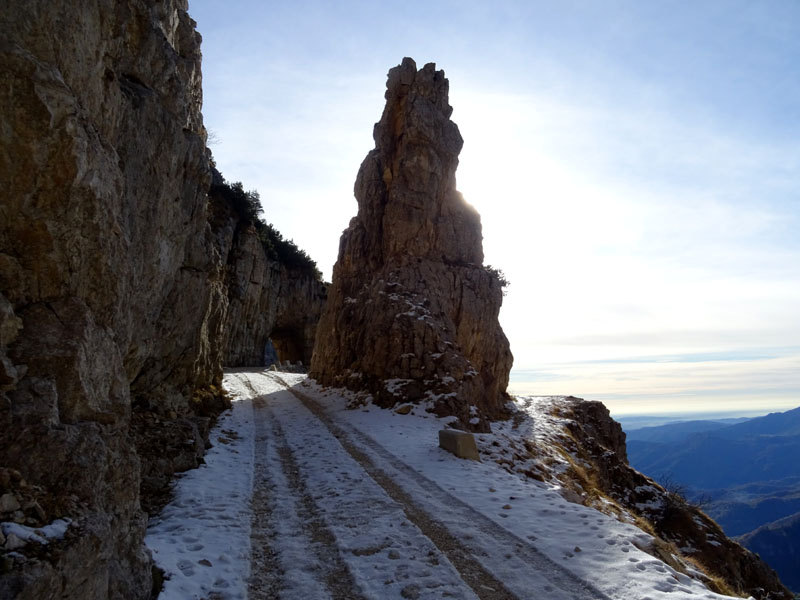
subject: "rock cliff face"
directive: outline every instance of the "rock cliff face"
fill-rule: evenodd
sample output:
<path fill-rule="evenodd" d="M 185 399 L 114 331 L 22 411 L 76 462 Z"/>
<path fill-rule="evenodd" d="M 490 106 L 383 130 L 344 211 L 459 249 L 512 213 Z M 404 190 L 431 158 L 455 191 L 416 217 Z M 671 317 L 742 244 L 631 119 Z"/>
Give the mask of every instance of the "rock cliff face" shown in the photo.
<path fill-rule="evenodd" d="M 327 294 L 326 286 L 308 269 L 289 266 L 267 256 L 255 228 L 226 201 L 213 185 L 210 196 L 212 229 L 220 252 L 226 257 L 226 281 L 228 301 L 223 340 L 223 364 L 229 367 L 265 365 L 265 349 L 270 342 L 274 345 L 279 360 L 310 365 L 317 325 Z"/>
<path fill-rule="evenodd" d="M 586 401 L 572 397 L 551 398 L 549 403 L 532 422 L 521 412 L 514 415 L 516 429 L 529 432 L 527 443 L 520 447 L 516 457 L 498 457 L 498 461 L 511 469 L 543 480 L 557 473 L 568 500 L 594 506 L 603 511 L 614 513 L 623 521 L 633 522 L 657 537 L 652 547 L 644 549 L 683 573 L 697 564 L 708 575 L 707 584 L 716 591 L 751 596 L 759 600 L 789 600 L 793 596 L 781 583 L 775 572 L 758 557 L 726 536 L 718 525 L 697 507 L 692 505 L 674 490 L 667 490 L 628 465 L 624 432 L 602 403 Z M 545 439 L 537 438 L 535 432 L 544 430 L 561 432 Z"/>
<path fill-rule="evenodd" d="M 370 391 L 382 406 L 401 401 L 432 400 L 438 413 L 458 415 L 463 425 L 485 431 L 488 419 L 500 416 L 507 398 L 505 394 L 512 357 L 497 318 L 502 300 L 501 277 L 482 266 L 483 258 L 480 217 L 455 189 L 455 171 L 463 141 L 456 126 L 449 118 L 453 109 L 448 105 L 448 79 L 430 63 L 418 71 L 413 60 L 408 58 L 389 72 L 384 113 L 374 129 L 375 148 L 363 161 L 354 187 L 359 211 L 342 236 L 327 305 L 322 315 L 313 355 L 311 375 L 325 385 L 335 385 Z"/>
<path fill-rule="evenodd" d="M 212 342 L 221 331 L 225 300 L 219 258 L 214 256 L 204 208 L 210 177 L 201 115 L 200 40 L 182 0 L 134 1 L 45 2 L 33 0 L 0 10 L 0 136 L 0 178 L 4 183 L 0 222 L 0 285 L 3 339 L 0 439 L 10 495 L 27 488 L 28 507 L 22 506 L 15 519 L 36 526 L 62 516 L 73 520 L 65 538 L 36 557 L 20 549 L 15 557 L 5 557 L 0 596 L 26 598 L 146 598 L 150 591 L 150 559 L 142 544 L 145 520 L 139 501 L 140 462 L 130 432 L 132 405 L 136 399 L 185 413 L 193 391 L 219 381 L 219 350 Z"/>
<path fill-rule="evenodd" d="M 0 9 L 0 520 L 38 528 L 63 517 L 72 521 L 63 537 L 43 546 L 0 533 L 0 598 L 148 598 L 151 592 L 151 558 L 142 543 L 146 520 L 139 488 L 150 511 L 174 472 L 198 465 L 211 420 L 226 404 L 217 389 L 223 361 L 244 362 L 262 356 L 262 333 L 281 325 L 300 339 L 311 325 L 298 320 L 295 306 L 280 306 L 316 292 L 276 264 L 263 264 L 245 233 L 233 240 L 238 225 L 233 215 L 228 239 L 210 224 L 208 191 L 212 176 L 201 115 L 200 37 L 186 11 L 186 0 L 111 0 L 6 3 Z M 239 300 L 230 280 L 261 290 L 252 304 Z M 296 289 L 292 300 L 283 300 L 285 289 Z"/>

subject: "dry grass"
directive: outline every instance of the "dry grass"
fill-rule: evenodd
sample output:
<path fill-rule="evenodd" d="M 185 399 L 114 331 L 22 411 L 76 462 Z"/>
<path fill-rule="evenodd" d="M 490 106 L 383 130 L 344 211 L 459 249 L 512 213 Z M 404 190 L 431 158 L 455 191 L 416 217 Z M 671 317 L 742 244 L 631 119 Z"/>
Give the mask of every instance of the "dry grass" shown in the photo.
<path fill-rule="evenodd" d="M 704 582 L 712 591 L 720 594 L 735 597 L 745 598 L 749 596 L 740 590 L 735 590 L 720 576 L 716 574 L 698 559 L 690 556 L 682 556 L 683 560 L 690 564 L 707 577 Z"/>
<path fill-rule="evenodd" d="M 654 537 L 658 537 L 656 531 L 652 523 L 644 517 L 637 513 L 632 513 L 634 521 L 633 524 L 640 529 L 646 533 Z"/>

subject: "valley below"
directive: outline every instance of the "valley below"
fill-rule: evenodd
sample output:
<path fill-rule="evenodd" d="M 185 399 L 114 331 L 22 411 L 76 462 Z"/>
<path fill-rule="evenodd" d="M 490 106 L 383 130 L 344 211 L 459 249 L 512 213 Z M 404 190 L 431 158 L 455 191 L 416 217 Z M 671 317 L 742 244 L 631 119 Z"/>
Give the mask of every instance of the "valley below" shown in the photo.
<path fill-rule="evenodd" d="M 632 466 L 699 506 L 723 528 L 727 535 L 734 537 L 776 569 L 784 583 L 795 591 L 800 590 L 800 536 L 797 531 L 800 520 L 800 463 L 796 460 L 800 453 L 800 408 L 735 422 L 707 420 L 680 421 L 657 426 L 626 430 L 629 456 Z"/>

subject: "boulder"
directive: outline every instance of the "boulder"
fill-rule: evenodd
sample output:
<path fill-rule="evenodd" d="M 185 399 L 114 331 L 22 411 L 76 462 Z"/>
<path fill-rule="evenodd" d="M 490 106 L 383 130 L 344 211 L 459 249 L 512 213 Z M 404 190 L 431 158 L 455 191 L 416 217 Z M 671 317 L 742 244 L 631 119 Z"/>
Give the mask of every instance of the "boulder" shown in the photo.
<path fill-rule="evenodd" d="M 475 440 L 474 435 L 468 432 L 451 429 L 444 429 L 439 431 L 439 447 L 451 453 L 460 458 L 480 461 L 480 459 Z"/>

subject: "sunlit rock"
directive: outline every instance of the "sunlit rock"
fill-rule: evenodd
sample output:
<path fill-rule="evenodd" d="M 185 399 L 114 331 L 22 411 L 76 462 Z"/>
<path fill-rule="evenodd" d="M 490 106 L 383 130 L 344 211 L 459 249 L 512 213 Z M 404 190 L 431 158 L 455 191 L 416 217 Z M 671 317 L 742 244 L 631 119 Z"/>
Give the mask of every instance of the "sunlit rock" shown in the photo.
<path fill-rule="evenodd" d="M 456 415 L 464 427 L 486 431 L 489 420 L 503 414 L 512 355 L 497 318 L 503 297 L 499 274 L 483 266 L 481 218 L 456 189 L 455 173 L 463 141 L 456 125 L 449 118 L 453 110 L 448 102 L 448 81 L 432 62 L 418 71 L 413 60 L 407 58 L 388 73 L 385 110 L 373 133 L 376 146 L 362 162 L 354 187 L 359 211 L 343 234 L 328 301 L 318 328 L 311 374 L 322 383 L 370 391 L 380 405 L 429 401 L 438 414 Z"/>

